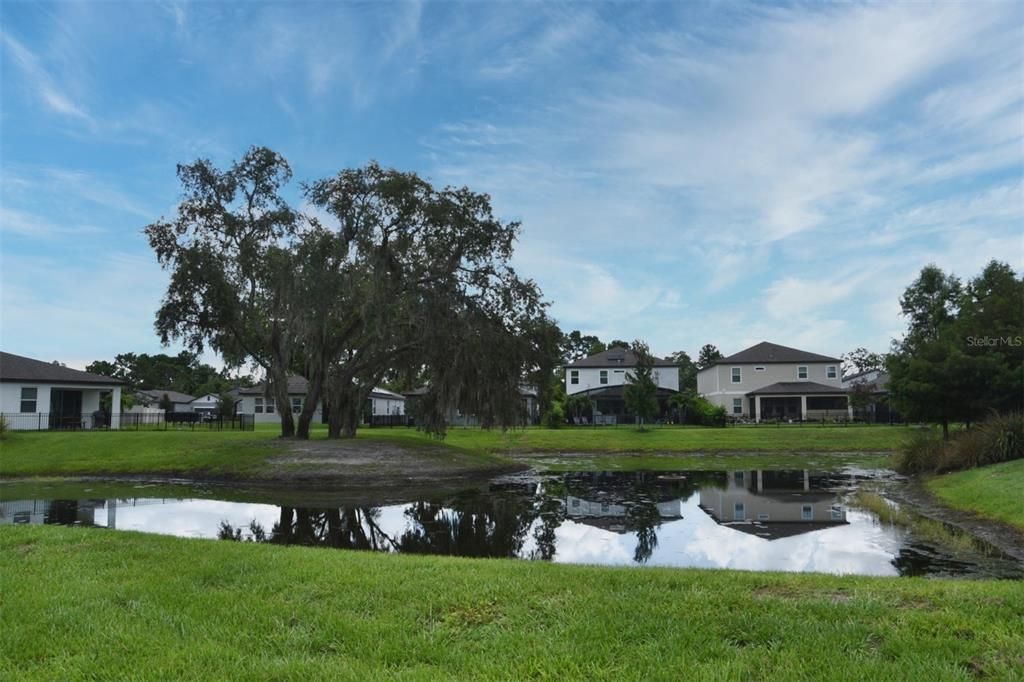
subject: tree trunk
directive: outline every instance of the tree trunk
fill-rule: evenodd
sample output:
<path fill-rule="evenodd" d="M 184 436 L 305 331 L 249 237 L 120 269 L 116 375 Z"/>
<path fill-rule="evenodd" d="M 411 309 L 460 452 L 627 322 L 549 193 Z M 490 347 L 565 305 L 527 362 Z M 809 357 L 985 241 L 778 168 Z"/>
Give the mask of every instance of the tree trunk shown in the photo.
<path fill-rule="evenodd" d="M 294 513 L 293 508 L 281 506 L 278 527 L 278 533 L 281 539 L 285 544 L 289 544 L 292 534 L 292 521 Z"/>
<path fill-rule="evenodd" d="M 296 437 L 300 439 L 309 439 L 310 435 L 311 420 L 321 399 L 323 383 L 323 377 L 321 372 L 314 372 L 310 380 L 302 411 L 300 412 L 296 433 Z"/>
<path fill-rule="evenodd" d="M 281 436 L 287 438 L 294 436 L 295 432 L 294 419 L 291 409 L 287 386 L 288 380 L 287 370 L 283 368 L 275 368 L 272 378 L 273 390 L 276 406 L 281 422 Z"/>
<path fill-rule="evenodd" d="M 943 441 L 949 441 L 949 420 L 944 418 L 942 421 L 943 437 Z"/>

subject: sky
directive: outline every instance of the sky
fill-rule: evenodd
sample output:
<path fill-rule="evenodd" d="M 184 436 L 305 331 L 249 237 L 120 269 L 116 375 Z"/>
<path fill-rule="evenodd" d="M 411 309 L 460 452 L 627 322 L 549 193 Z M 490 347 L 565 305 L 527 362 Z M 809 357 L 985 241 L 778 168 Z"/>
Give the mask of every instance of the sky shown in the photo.
<path fill-rule="evenodd" d="M 994 257 L 1024 271 L 1024 2 L 746 4 L 738 2 L 578 3 L 106 2 L 49 4 L 0 2 L 0 345 L 5 351 L 80 366 L 124 352 L 162 352 L 152 322 L 167 282 L 141 232 L 147 223 L 174 215 L 180 192 L 175 165 L 203 157 L 224 168 L 252 145 L 267 145 L 288 158 L 296 180 L 290 199 L 301 206 L 298 184 L 372 161 L 422 174 L 437 185 L 463 185 L 489 194 L 499 217 L 523 223 L 513 265 L 540 285 L 560 326 L 609 339 L 643 339 L 660 355 L 713 343 L 728 355 L 763 339 L 834 356 L 860 346 L 883 352 L 905 327 L 897 299 L 929 262 L 969 279 Z"/>

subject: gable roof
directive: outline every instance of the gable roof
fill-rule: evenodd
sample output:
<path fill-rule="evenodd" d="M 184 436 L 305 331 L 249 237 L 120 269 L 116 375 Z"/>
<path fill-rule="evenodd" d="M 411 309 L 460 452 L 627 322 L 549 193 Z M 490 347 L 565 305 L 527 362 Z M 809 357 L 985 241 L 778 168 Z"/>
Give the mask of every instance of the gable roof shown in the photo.
<path fill-rule="evenodd" d="M 637 363 L 637 356 L 632 350 L 619 347 L 615 347 L 565 365 L 569 368 L 604 368 L 635 367 Z M 666 359 L 654 357 L 654 367 L 675 367 L 676 363 Z"/>
<path fill-rule="evenodd" d="M 717 360 L 713 365 L 728 364 L 743 364 L 756 363 L 761 364 L 784 363 L 796 363 L 803 362 L 814 363 L 827 362 L 839 364 L 841 359 L 809 352 L 768 342 L 762 342 L 727 357 Z"/>
<path fill-rule="evenodd" d="M 75 384 L 84 384 L 123 385 L 124 381 L 101 375 L 73 369 L 59 365 L 5 352 L 0 352 L 0 382 L 16 382 Z"/>

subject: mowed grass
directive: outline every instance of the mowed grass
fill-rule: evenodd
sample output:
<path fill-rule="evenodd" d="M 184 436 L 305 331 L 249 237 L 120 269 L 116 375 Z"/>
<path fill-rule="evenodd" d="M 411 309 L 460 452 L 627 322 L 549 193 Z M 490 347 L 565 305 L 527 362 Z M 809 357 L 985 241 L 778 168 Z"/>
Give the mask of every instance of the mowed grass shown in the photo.
<path fill-rule="evenodd" d="M 514 561 L 395 555 L 185 539 L 79 528 L 5 527 L 0 532 L 0 674 L 6 679 L 530 679 L 778 679 L 883 680 L 1012 679 L 1024 675 L 1024 592 L 1013 582 L 937 581 L 720 571 L 588 567 Z"/>
<path fill-rule="evenodd" d="M 601 456 L 575 464 L 566 464 L 563 468 L 689 469 L 802 466 L 829 468 L 837 461 L 820 456 L 807 463 L 806 453 L 875 453 L 893 450 L 910 432 L 906 427 L 874 426 L 811 426 L 710 428 L 663 427 L 640 432 L 631 427 L 545 429 L 532 428 L 509 431 L 454 428 L 443 441 L 411 428 L 361 428 L 358 438 L 370 441 L 385 441 L 411 448 L 421 448 L 436 457 L 447 454 L 471 468 L 478 458 L 481 466 L 495 464 L 495 458 L 531 454 L 591 453 Z M 190 430 L 144 431 L 10 432 L 0 444 L 0 477 L 146 474 L 253 478 L 265 471 L 268 458 L 287 451 L 288 443 L 277 437 L 277 426 L 261 425 L 251 432 Z M 704 457 L 724 453 L 772 453 L 756 462 L 736 461 L 734 457 Z M 841 462 L 881 467 L 883 459 L 876 454 Z M 327 430 L 318 426 L 313 432 L 313 439 L 325 439 Z M 685 455 L 672 460 L 662 456 L 674 454 Z M 622 457 L 627 452 L 641 457 Z"/>
<path fill-rule="evenodd" d="M 444 441 L 450 445 L 471 450 L 504 453 L 540 452 L 544 453 L 711 452 L 889 452 L 901 445 L 913 431 L 914 427 L 880 425 L 828 426 L 808 424 L 801 426 L 742 426 L 722 428 L 690 427 L 651 427 L 642 432 L 631 426 L 603 427 L 570 427 L 559 429 L 531 428 L 507 431 L 466 428 L 451 428 Z M 391 438 L 422 438 L 424 434 L 408 429 L 393 429 Z M 380 437 L 388 437 L 388 428 L 374 431 Z"/>
<path fill-rule="evenodd" d="M 1024 460 L 1016 460 L 943 475 L 930 479 L 926 485 L 939 499 L 952 507 L 977 513 L 982 516 L 1008 523 L 1024 531 L 1024 510 L 1021 505 L 1024 500 Z"/>

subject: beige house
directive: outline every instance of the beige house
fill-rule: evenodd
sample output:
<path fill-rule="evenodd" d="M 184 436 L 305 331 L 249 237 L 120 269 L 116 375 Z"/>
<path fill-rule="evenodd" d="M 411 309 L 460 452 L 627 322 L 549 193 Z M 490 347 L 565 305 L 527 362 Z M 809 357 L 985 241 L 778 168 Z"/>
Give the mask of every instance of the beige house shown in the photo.
<path fill-rule="evenodd" d="M 847 392 L 842 383 L 840 359 L 767 342 L 763 342 L 717 361 L 697 373 L 698 393 L 714 404 L 724 407 L 730 416 L 761 421 L 766 419 L 791 421 L 852 418 Z"/>

